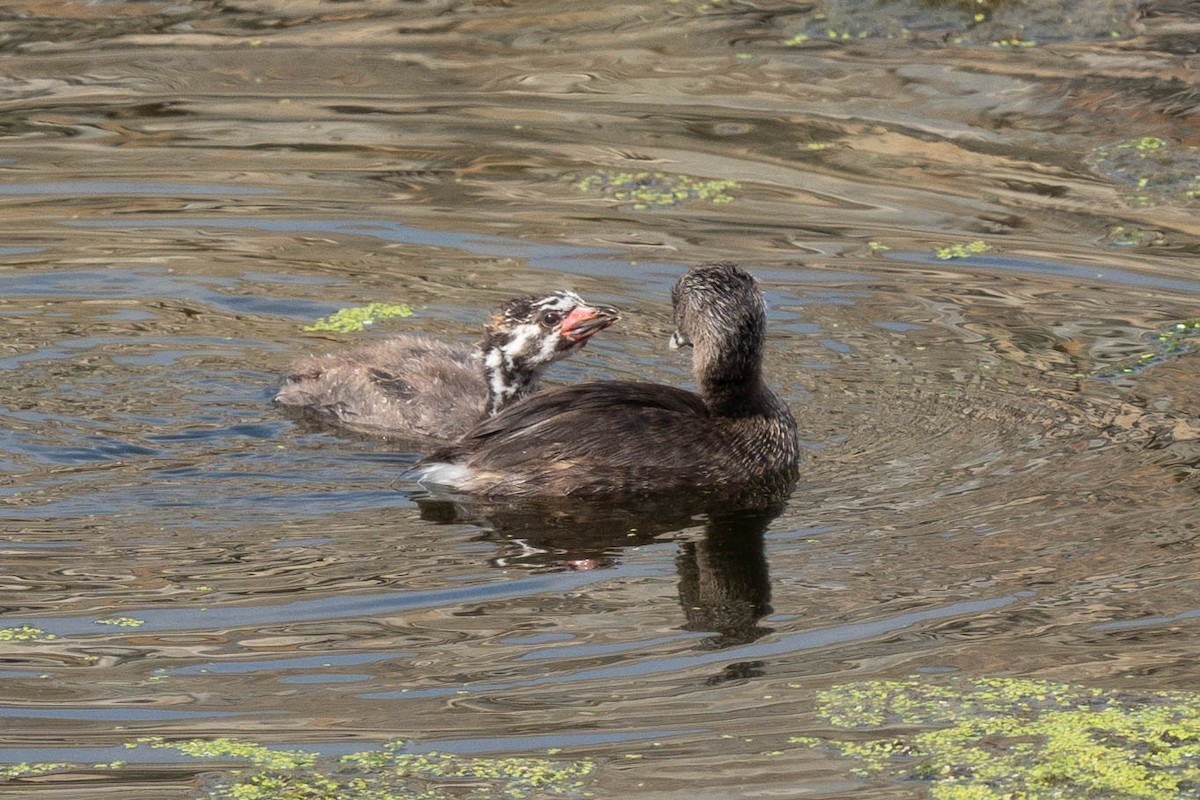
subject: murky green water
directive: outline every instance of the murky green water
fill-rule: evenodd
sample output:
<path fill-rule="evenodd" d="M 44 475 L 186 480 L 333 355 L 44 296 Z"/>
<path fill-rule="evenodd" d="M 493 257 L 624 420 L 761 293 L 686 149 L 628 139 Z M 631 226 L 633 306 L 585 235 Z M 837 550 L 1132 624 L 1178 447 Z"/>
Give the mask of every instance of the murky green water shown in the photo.
<path fill-rule="evenodd" d="M 221 786 L 238 757 L 209 762 L 130 741 L 232 738 L 335 756 L 409 739 L 411 751 L 588 762 L 582 790 L 599 797 L 923 797 L 929 781 L 857 773 L 853 758 L 793 738 L 844 736 L 818 709 L 817 695 L 841 684 L 922 677 L 1047 679 L 1137 694 L 1197 688 L 1200 383 L 1190 321 L 1200 315 L 1200 139 L 1195 62 L 1200 23 L 1184 3 L 1055 5 L 1054 24 L 1000 8 L 975 25 L 945 6 L 932 16 L 779 3 L 436 2 L 55 3 L 23 1 L 0 10 L 0 606 L 0 763 L 67 762 L 74 765 L 0 782 L 0 796 L 189 798 Z M 556 383 L 615 376 L 684 383 L 688 364 L 666 348 L 670 284 L 688 263 L 735 258 L 760 277 L 772 306 L 768 371 L 800 421 L 807 453 L 803 479 L 778 514 L 710 514 L 704 507 L 447 512 L 418 504 L 402 472 L 419 456 L 394 443 L 300 425 L 270 407 L 270 387 L 294 358 L 402 329 L 470 342 L 488 309 L 517 294 L 564 286 L 628 312 L 579 357 L 552 368 Z M 374 301 L 410 303 L 418 313 L 358 335 L 305 334 L 301 327 L 338 309 Z M 506 787 L 477 775 L 449 792 Z M 554 796 L 550 788 L 507 787 L 522 796 Z"/>

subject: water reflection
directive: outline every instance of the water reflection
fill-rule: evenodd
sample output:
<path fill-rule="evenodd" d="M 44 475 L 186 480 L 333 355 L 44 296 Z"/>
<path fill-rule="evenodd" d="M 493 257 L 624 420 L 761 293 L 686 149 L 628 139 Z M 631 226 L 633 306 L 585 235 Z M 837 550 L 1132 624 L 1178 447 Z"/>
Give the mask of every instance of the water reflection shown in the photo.
<path fill-rule="evenodd" d="M 694 497 L 652 497 L 616 502 L 610 500 L 540 499 L 517 504 L 421 497 L 417 501 L 422 519 L 445 523 L 469 522 L 487 530 L 478 539 L 494 543 L 501 552 L 489 561 L 494 567 L 585 572 L 619 565 L 623 550 L 674 536 L 682 537 L 675 562 L 679 577 L 678 594 L 685 621 L 682 630 L 709 633 L 697 646 L 708 650 L 749 643 L 772 631 L 758 623 L 771 611 L 769 570 L 763 538 L 772 521 L 781 514 L 795 481 L 786 485 L 743 487 L 735 493 Z"/>
<path fill-rule="evenodd" d="M 758 622 L 771 611 L 769 572 L 764 546 L 764 535 L 770 523 L 783 509 L 779 507 L 763 510 L 713 512 L 707 519 L 703 538 L 683 543 L 676 559 L 680 577 L 679 596 L 687 621 L 683 629 L 691 631 L 714 631 L 715 635 L 702 641 L 703 646 L 714 649 L 751 642 L 772 631 Z"/>

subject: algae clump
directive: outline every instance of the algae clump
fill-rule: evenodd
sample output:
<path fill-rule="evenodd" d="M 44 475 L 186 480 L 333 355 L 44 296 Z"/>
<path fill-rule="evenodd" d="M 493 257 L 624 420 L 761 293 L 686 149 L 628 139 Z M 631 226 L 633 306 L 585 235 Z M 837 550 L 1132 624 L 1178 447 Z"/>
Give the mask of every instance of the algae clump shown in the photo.
<path fill-rule="evenodd" d="M 1097 377 L 1106 378 L 1135 375 L 1175 357 L 1191 351 L 1194 347 L 1195 340 L 1200 334 L 1200 318 L 1192 318 L 1175 323 L 1148 336 L 1148 350 L 1139 354 L 1130 361 L 1119 366 L 1099 373 Z"/>
<path fill-rule="evenodd" d="M 992 249 L 991 245 L 982 240 L 975 240 L 966 244 L 957 244 L 935 249 L 935 254 L 938 259 L 945 260 L 959 258 L 963 258 L 988 252 Z"/>
<path fill-rule="evenodd" d="M 939 684 L 920 679 L 849 684 L 818 693 L 817 714 L 836 727 L 855 731 L 855 738 L 824 741 L 813 737 L 793 737 L 792 742 L 813 746 L 823 744 L 862 761 L 861 776 L 886 775 L 900 779 L 930 781 L 930 795 L 937 800 L 1133 800 L 1137 798 L 1200 798 L 1200 694 L 1177 692 L 1132 693 L 1035 680 L 983 678 Z"/>
<path fill-rule="evenodd" d="M 405 742 L 395 741 L 378 750 L 356 752 L 336 758 L 323 758 L 312 752 L 272 748 L 231 738 L 169 742 L 157 737 L 135 741 L 128 746 L 147 745 L 156 749 L 173 749 L 190 757 L 247 761 L 250 767 L 230 770 L 214 782 L 208 796 L 214 800 L 399 800 L 455 798 L 485 798 L 568 797 L 583 794 L 584 780 L 595 768 L 591 761 L 559 761 L 537 757 L 500 757 L 466 756 L 444 753 L 407 753 Z"/>
<path fill-rule="evenodd" d="M 1144 136 L 1095 147 L 1084 160 L 1095 173 L 1112 182 L 1125 192 L 1123 199 L 1129 206 L 1148 207 L 1169 203 L 1193 205 L 1200 199 L 1200 147 L 1175 144 L 1154 136 Z"/>
<path fill-rule="evenodd" d="M 329 331 L 336 332 L 357 332 L 378 321 L 396 317 L 407 317 L 413 314 L 412 308 L 405 304 L 389 304 L 374 302 L 364 306 L 343 309 L 302 329 L 307 332 Z"/>
<path fill-rule="evenodd" d="M 685 175 L 643 171 L 639 172 L 598 172 L 577 181 L 574 186 L 581 191 L 601 193 L 623 203 L 629 203 L 634 210 L 678 207 L 687 201 L 699 201 L 714 204 L 725 204 L 733 202 L 735 191 L 741 188 L 737 181 L 724 179 L 706 179 Z"/>
<path fill-rule="evenodd" d="M 136 618 L 124 616 L 96 619 L 94 624 L 99 624 L 120 627 L 139 627 L 146 622 Z"/>
<path fill-rule="evenodd" d="M 55 634 L 50 634 L 39 628 L 27 625 L 19 627 L 5 628 L 0 628 L 0 642 L 13 641 L 27 641 L 52 640 L 56 638 Z"/>

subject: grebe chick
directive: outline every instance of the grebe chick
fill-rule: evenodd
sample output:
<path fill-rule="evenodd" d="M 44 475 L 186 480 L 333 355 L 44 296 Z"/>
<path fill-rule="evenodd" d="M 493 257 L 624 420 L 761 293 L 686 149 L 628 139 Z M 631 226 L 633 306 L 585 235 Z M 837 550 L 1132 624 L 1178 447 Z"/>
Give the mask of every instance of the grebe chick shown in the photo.
<path fill-rule="evenodd" d="M 574 292 L 560 291 L 541 297 L 519 297 L 508 302 L 485 324 L 483 340 L 473 348 L 452 345 L 424 336 L 402 335 L 349 350 L 305 359 L 294 364 L 274 399 L 275 403 L 353 429 L 411 437 L 451 441 L 483 418 L 536 391 L 542 374 L 553 362 L 579 351 L 592 336 L 620 319 L 616 308 L 587 304 Z"/>

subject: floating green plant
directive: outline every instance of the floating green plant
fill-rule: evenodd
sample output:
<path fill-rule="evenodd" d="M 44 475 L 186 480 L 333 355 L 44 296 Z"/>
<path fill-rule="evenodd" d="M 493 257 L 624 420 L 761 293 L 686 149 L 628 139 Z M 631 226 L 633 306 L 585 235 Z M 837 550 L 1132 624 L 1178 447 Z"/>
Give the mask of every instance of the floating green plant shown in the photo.
<path fill-rule="evenodd" d="M 1140 155 L 1145 155 L 1155 151 L 1161 150 L 1167 146 L 1167 142 L 1161 138 L 1150 136 L 1138 138 L 1117 143 L 1116 148 L 1134 150 Z"/>
<path fill-rule="evenodd" d="M 870 32 L 865 30 L 860 30 L 856 32 L 852 32 L 847 30 L 834 28 L 828 28 L 825 33 L 827 39 L 835 41 L 845 41 L 853 39 L 865 39 L 870 37 Z"/>
<path fill-rule="evenodd" d="M 1200 335 L 1200 317 L 1179 322 L 1149 335 L 1150 350 L 1137 355 L 1130 361 L 1118 367 L 1101 372 L 1098 377 L 1107 378 L 1137 374 L 1153 366 L 1190 350 L 1196 337 Z"/>
<path fill-rule="evenodd" d="M 15 780 L 20 778 L 35 777 L 71 768 L 76 765 L 64 762 L 38 762 L 34 763 L 23 762 L 0 767 L 0 780 Z"/>
<path fill-rule="evenodd" d="M 618 201 L 630 204 L 634 210 L 680 207 L 684 202 L 695 201 L 722 204 L 733 202 L 735 191 L 741 188 L 737 181 L 724 179 L 707 179 L 684 175 L 645 171 L 641 172 L 598 172 L 575 182 L 576 189 L 587 192 L 599 192 Z"/>
<path fill-rule="evenodd" d="M 1148 692 L 1138 694 L 1043 681 L 1002 678 L 980 678 L 937 683 L 923 679 L 846 684 L 818 694 L 817 713 L 835 727 L 856 731 L 854 739 L 825 741 L 814 737 L 792 737 L 791 742 L 811 746 L 827 745 L 862 762 L 861 776 L 888 775 L 899 779 L 928 781 L 934 800 L 1133 800 L 1137 798 L 1200 798 L 1200 694 L 1180 692 Z"/>
<path fill-rule="evenodd" d="M 228 770 L 210 783 L 209 800 L 438 800 L 453 798 L 484 798 L 571 797 L 583 794 L 586 778 L 594 771 L 594 762 L 555 760 L 538 757 L 502 757 L 462 756 L 445 753 L 405 753 L 405 742 L 395 741 L 377 750 L 356 752 L 336 758 L 324 758 L 312 752 L 273 748 L 233 738 L 173 741 L 152 737 L 126 743 L 126 748 L 147 747 L 173 750 L 192 758 L 245 762 L 247 766 Z M 79 767 L 71 764 L 17 764 L 6 777 L 19 778 Z"/>
<path fill-rule="evenodd" d="M 357 332 L 378 321 L 396 317 L 407 317 L 413 314 L 412 308 L 405 304 L 389 304 L 374 302 L 367 305 L 342 309 L 335 313 L 303 328 L 307 332 L 327 331 L 338 332 Z"/>
<path fill-rule="evenodd" d="M 935 254 L 938 259 L 945 260 L 959 258 L 964 258 L 990 251 L 992 247 L 982 240 L 976 240 L 966 244 L 957 244 L 944 247 L 935 248 Z"/>
<path fill-rule="evenodd" d="M 68 762 L 23 762 L 0 767 L 0 781 L 8 780 L 13 781 L 23 778 L 37 777 L 56 772 L 66 771 L 80 768 L 81 765 Z M 87 769 L 96 770 L 117 770 L 126 765 L 125 761 L 118 760 L 109 762 L 94 763 L 86 766 Z"/>
<path fill-rule="evenodd" d="M 104 618 L 95 620 L 96 624 L 108 625 L 120 627 L 138 627 L 145 624 L 144 620 L 123 616 L 118 617 Z"/>
<path fill-rule="evenodd" d="M 1096 173 L 1132 190 L 1123 197 L 1127 204 L 1138 207 L 1151 206 L 1173 201 L 1192 202 L 1200 199 L 1200 147 L 1177 145 L 1155 136 L 1145 136 L 1116 142 L 1093 149 L 1087 159 L 1089 165 Z"/>
<path fill-rule="evenodd" d="M 10 628 L 0 628 L 0 642 L 11 641 L 25 641 L 52 640 L 56 638 L 54 634 L 50 634 L 39 628 L 26 625 L 25 626 Z"/>
<path fill-rule="evenodd" d="M 1151 229 L 1144 229 L 1121 225 L 1113 225 L 1106 233 L 1105 240 L 1108 246 L 1125 248 L 1146 247 L 1162 247 L 1168 245 L 1168 238 L 1162 231 Z"/>
<path fill-rule="evenodd" d="M 695 10 L 702 13 L 706 13 L 723 9 L 723 0 L 708 0 L 708 2 L 699 2 L 694 4 Z M 682 0 L 666 0 L 670 4 L 683 4 Z"/>
<path fill-rule="evenodd" d="M 996 40 L 991 43 L 993 47 L 1004 48 L 1024 48 L 1035 47 L 1038 43 L 1032 40 L 1022 38 L 1014 34 L 1002 39 Z"/>
<path fill-rule="evenodd" d="M 1072 3 L 1059 0 L 1028 2 L 1021 0 L 892 0 L 870 4 L 852 0 L 823 0 L 819 3 L 793 4 L 789 7 L 787 37 L 782 44 L 790 46 L 835 42 L 840 44 L 863 39 L 921 39 L 970 46 L 988 46 L 998 48 L 1024 48 L 1047 42 L 1076 41 L 1083 39 L 1106 40 L 1132 34 L 1136 0 L 1107 0 L 1104 13 L 1098 7 L 1086 14 L 1067 12 Z"/>

